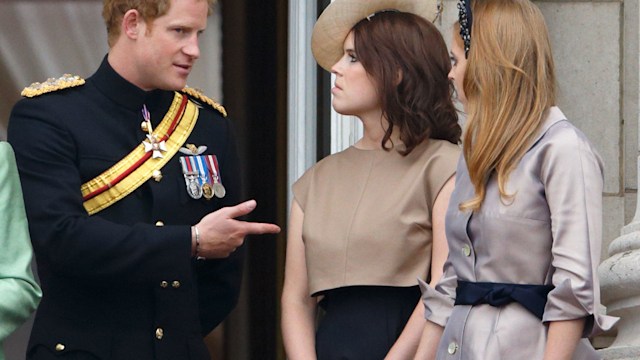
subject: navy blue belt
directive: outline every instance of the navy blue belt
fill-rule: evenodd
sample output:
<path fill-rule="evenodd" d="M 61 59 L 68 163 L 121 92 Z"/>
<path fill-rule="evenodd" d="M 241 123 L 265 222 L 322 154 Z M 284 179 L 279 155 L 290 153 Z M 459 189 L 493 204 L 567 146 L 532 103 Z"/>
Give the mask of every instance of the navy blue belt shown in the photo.
<path fill-rule="evenodd" d="M 456 291 L 456 296 L 455 305 L 469 305 L 488 304 L 495 307 L 499 307 L 514 302 L 518 303 L 540 319 L 542 319 L 547 299 L 547 294 L 555 287 L 551 285 L 528 285 L 501 283 L 481 282 L 471 282 L 458 280 L 458 285 Z"/>

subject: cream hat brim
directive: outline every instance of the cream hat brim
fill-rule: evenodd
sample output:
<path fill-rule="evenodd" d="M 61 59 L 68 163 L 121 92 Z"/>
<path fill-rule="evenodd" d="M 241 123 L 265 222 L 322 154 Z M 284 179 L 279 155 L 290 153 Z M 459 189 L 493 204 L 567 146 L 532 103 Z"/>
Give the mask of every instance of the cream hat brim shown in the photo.
<path fill-rule="evenodd" d="M 438 16 L 438 9 L 437 0 L 335 0 L 325 9 L 318 19 L 313 29 L 311 44 L 313 55 L 320 66 L 328 71 L 343 56 L 343 43 L 352 28 L 360 21 L 375 13 L 385 10 L 395 10 L 415 14 L 433 22 Z"/>

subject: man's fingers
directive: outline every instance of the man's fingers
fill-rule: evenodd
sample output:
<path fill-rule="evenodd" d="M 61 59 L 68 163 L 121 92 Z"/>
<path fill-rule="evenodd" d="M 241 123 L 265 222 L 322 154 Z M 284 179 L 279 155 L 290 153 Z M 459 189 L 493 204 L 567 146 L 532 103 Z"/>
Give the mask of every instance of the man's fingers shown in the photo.
<path fill-rule="evenodd" d="M 278 233 L 281 231 L 280 227 L 274 224 L 266 223 L 261 223 L 240 221 L 242 228 L 242 232 L 246 234 L 271 234 Z M 256 208 L 257 204 L 255 200 L 249 200 L 234 206 L 225 208 L 226 213 L 230 218 L 234 218 L 249 214 L 252 211 Z"/>
<path fill-rule="evenodd" d="M 244 233 L 248 235 L 251 234 L 273 234 L 278 233 L 281 231 L 280 227 L 274 224 L 266 223 L 243 222 Z"/>
<path fill-rule="evenodd" d="M 230 218 L 234 218 L 249 214 L 249 213 L 255 209 L 257 204 L 255 200 L 249 200 L 244 202 L 237 205 L 221 209 L 221 211 L 225 211 Z"/>

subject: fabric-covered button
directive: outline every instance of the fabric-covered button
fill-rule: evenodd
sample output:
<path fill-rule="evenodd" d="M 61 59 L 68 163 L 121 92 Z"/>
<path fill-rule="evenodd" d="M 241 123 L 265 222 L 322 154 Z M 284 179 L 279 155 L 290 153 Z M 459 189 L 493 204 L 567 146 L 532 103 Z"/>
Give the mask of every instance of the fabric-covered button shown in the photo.
<path fill-rule="evenodd" d="M 471 254 L 471 249 L 469 245 L 465 244 L 462 248 L 462 251 L 465 256 L 469 257 Z"/>
<path fill-rule="evenodd" d="M 451 342 L 448 346 L 447 350 L 450 355 L 454 355 L 458 348 L 458 346 L 455 342 Z"/>

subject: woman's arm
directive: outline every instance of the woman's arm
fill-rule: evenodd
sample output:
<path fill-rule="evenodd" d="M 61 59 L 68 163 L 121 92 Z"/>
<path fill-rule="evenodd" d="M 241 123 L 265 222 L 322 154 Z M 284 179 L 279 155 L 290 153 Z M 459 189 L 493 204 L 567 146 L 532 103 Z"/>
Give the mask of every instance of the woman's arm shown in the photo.
<path fill-rule="evenodd" d="M 305 253 L 305 246 L 302 239 L 302 228 L 304 213 L 295 199 L 292 203 L 288 231 L 285 266 L 285 277 L 282 298 L 282 318 L 281 322 L 285 349 L 288 359 L 293 360 L 299 359 L 308 360 L 316 359 L 315 344 L 315 318 L 317 306 L 316 299 L 309 294 Z"/>
<path fill-rule="evenodd" d="M 585 323 L 585 318 L 561 321 L 553 321 L 549 323 L 549 327 L 545 351 L 544 356 L 544 360 L 572 360 L 574 352 L 583 332 Z"/>
<path fill-rule="evenodd" d="M 0 343 L 24 322 L 35 309 L 41 297 L 41 289 L 35 281 L 31 269 L 32 251 L 26 216 L 23 203 L 21 188 L 13 153 L 8 143 L 2 142 L 0 146 L 0 250 L 0 299 Z"/>
<path fill-rule="evenodd" d="M 568 123 L 559 122 L 548 130 L 545 136 L 544 157 L 541 158 L 540 179 L 544 185 L 545 195 L 550 213 L 552 242 L 551 250 L 552 280 L 554 288 L 548 293 L 542 321 L 549 324 L 548 340 L 545 352 L 545 359 L 555 359 L 559 349 L 573 352 L 580 336 L 589 337 L 611 328 L 618 319 L 603 315 L 599 311 L 600 297 L 598 271 L 601 256 L 602 234 L 602 215 L 603 165 L 599 156 L 586 137 Z"/>
<path fill-rule="evenodd" d="M 443 273 L 443 267 L 447 257 L 448 249 L 445 231 L 445 216 L 449 201 L 455 185 L 455 176 L 452 176 L 444 185 L 435 200 L 432 212 L 432 239 L 431 270 L 430 268 L 431 280 L 430 285 L 434 288 Z M 421 337 L 425 328 L 424 307 L 422 300 L 419 300 L 415 309 L 405 327 L 402 333 L 386 357 L 387 360 L 396 359 L 410 359 L 414 357 L 419 343 L 421 343 Z"/>
<path fill-rule="evenodd" d="M 436 351 L 440 341 L 444 328 L 437 324 L 430 321 L 426 321 L 420 342 L 414 358 L 414 360 L 431 360 L 435 359 Z"/>

